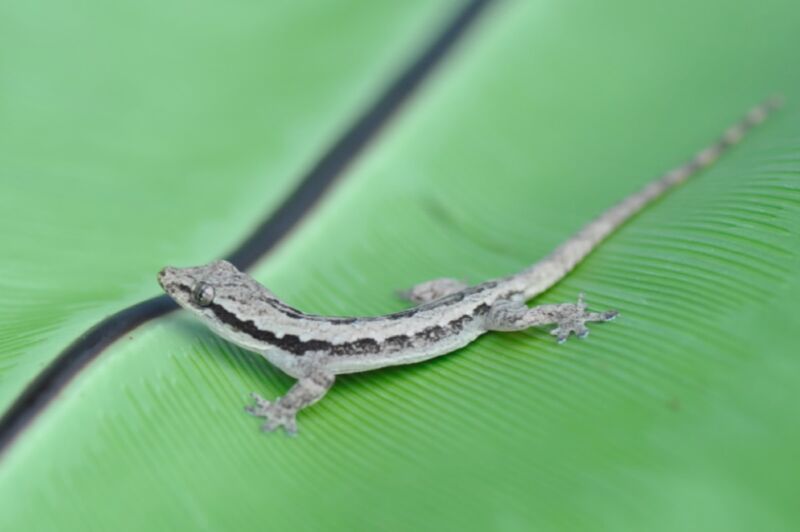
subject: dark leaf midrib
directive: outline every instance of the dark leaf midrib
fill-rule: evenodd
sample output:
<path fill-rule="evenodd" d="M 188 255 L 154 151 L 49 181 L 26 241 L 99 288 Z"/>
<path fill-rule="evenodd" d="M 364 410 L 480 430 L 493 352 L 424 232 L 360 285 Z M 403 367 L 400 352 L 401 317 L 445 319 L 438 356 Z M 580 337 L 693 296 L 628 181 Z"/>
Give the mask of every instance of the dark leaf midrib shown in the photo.
<path fill-rule="evenodd" d="M 468 0 L 434 37 L 428 46 L 386 88 L 373 103 L 334 143 L 309 170 L 294 190 L 227 258 L 241 269 L 248 269 L 271 250 L 312 210 L 350 163 L 359 156 L 380 131 L 448 53 L 493 0 Z M 0 419 L 0 456 L 18 438 L 72 380 L 83 369 L 119 338 L 144 323 L 177 309 L 177 305 L 164 294 L 138 303 L 103 319 L 75 340 L 29 383 Z"/>

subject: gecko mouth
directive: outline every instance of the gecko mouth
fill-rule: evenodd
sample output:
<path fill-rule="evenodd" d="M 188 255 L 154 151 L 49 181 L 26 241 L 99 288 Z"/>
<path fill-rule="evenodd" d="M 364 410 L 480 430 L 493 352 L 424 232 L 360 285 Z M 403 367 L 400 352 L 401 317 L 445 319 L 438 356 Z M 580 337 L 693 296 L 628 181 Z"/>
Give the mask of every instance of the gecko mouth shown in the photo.
<path fill-rule="evenodd" d="M 179 273 L 179 269 L 171 267 L 165 267 L 157 274 L 157 280 L 162 289 L 169 295 L 178 302 L 181 303 L 179 294 L 184 293 L 186 294 L 187 298 L 191 296 L 191 288 L 183 282 Z"/>
<path fill-rule="evenodd" d="M 173 281 L 175 269 L 171 267 L 165 267 L 159 272 L 157 276 L 157 280 L 159 284 L 165 292 L 170 293 L 174 290 L 175 284 Z"/>
<path fill-rule="evenodd" d="M 163 289 L 164 285 L 164 278 L 168 273 L 168 267 L 164 267 L 161 271 L 160 270 L 157 276 L 158 283 L 162 286 Z"/>

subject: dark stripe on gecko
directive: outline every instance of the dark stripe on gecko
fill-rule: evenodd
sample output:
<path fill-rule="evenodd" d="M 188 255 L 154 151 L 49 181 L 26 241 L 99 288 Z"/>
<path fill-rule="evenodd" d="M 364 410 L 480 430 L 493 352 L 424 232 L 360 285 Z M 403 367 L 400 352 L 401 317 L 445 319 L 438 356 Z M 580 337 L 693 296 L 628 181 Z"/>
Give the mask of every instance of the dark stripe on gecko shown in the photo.
<path fill-rule="evenodd" d="M 311 210 L 333 183 L 374 138 L 440 62 L 444 59 L 467 30 L 478 20 L 492 0 L 468 0 L 457 11 L 453 17 L 400 75 L 388 85 L 375 101 L 337 140 L 304 177 L 300 184 L 275 212 L 229 255 L 229 259 L 240 268 L 247 268 L 260 259 L 288 234 Z M 179 307 L 166 296 L 162 295 L 124 309 L 98 323 L 61 352 L 23 391 L 0 419 L 0 453 L 4 450 L 75 376 L 109 346 L 129 331 L 148 321 L 164 315 Z"/>
<path fill-rule="evenodd" d="M 252 320 L 243 320 L 219 304 L 213 303 L 207 307 L 220 321 L 253 338 L 297 356 L 302 356 L 310 352 L 325 352 L 334 356 L 375 354 L 381 351 L 392 352 L 416 346 L 420 342 L 432 343 L 461 332 L 466 324 L 489 312 L 490 306 L 485 303 L 478 305 L 471 314 L 466 314 L 449 322 L 446 326 L 434 325 L 416 333 L 411 337 L 407 335 L 397 335 L 388 338 L 382 343 L 372 338 L 364 338 L 337 344 L 325 340 L 313 339 L 303 341 L 297 335 L 289 334 L 279 336 L 271 331 L 259 328 Z"/>

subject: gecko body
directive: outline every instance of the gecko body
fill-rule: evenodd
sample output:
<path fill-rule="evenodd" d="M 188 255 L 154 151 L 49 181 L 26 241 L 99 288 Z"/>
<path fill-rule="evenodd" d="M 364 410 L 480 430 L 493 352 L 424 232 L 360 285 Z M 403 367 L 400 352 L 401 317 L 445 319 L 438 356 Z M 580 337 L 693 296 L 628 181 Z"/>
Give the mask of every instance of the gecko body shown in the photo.
<path fill-rule="evenodd" d="M 261 354 L 274 365 L 298 380 L 285 395 L 271 402 L 254 393 L 255 404 L 247 409 L 254 415 L 266 418 L 263 428 L 270 431 L 282 426 L 290 434 L 296 433 L 296 412 L 320 400 L 332 385 L 337 375 L 419 362 L 457 350 L 488 331 L 517 331 L 536 326 L 555 325 L 551 332 L 561 343 L 573 334 L 579 337 L 588 335 L 587 323 L 609 321 L 617 315 L 616 311 L 588 312 L 582 294 L 577 302 L 527 307 L 526 302 L 546 290 L 566 275 L 607 236 L 646 205 L 712 162 L 726 149 L 740 140 L 749 128 L 761 122 L 779 102 L 770 100 L 748 112 L 740 122 L 729 128 L 719 140 L 676 169 L 670 171 L 599 216 L 543 259 L 519 273 L 470 286 L 451 278 L 437 279 L 417 285 L 402 295 L 418 305 L 396 313 L 371 317 L 337 317 L 308 314 L 286 304 L 265 287 L 227 261 L 216 261 L 203 266 L 183 268 L 166 267 L 158 275 L 159 284 L 177 303 L 197 316 L 218 335 L 248 350 Z"/>

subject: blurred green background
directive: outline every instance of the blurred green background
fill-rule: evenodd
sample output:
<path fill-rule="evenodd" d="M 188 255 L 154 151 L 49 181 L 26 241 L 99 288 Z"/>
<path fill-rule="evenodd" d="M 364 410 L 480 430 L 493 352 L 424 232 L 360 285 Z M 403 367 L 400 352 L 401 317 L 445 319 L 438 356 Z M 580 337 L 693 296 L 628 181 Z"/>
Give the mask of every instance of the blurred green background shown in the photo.
<path fill-rule="evenodd" d="M 251 390 L 270 397 L 284 393 L 292 381 L 259 358 L 219 340 L 181 312 L 153 321 L 125 336 L 85 369 L 0 457 L 0 530 L 492 529 L 497 530 L 793 530 L 800 523 L 796 492 L 800 438 L 797 415 L 800 267 L 800 83 L 800 3 L 789 1 L 564 2 L 508 0 L 490 9 L 320 204 L 252 273 L 291 305 L 324 314 L 378 314 L 403 308 L 393 291 L 440 275 L 479 281 L 528 266 L 604 209 L 709 143 L 748 108 L 770 94 L 784 94 L 787 106 L 708 171 L 638 216 L 539 302 L 571 301 L 584 290 L 591 306 L 621 309 L 619 321 L 594 328 L 589 339 L 559 346 L 543 331 L 489 335 L 451 356 L 418 365 L 343 377 L 324 400 L 299 416 L 300 436 L 264 435 L 242 409 Z M 155 274 L 163 265 L 197 265 L 227 253 L 291 191 L 303 173 L 460 8 L 459 1 L 149 2 L 83 0 L 70 4 L 47 1 L 0 3 L 0 408 L 5 409 L 38 372 L 76 337 L 104 316 L 157 293 Z"/>

